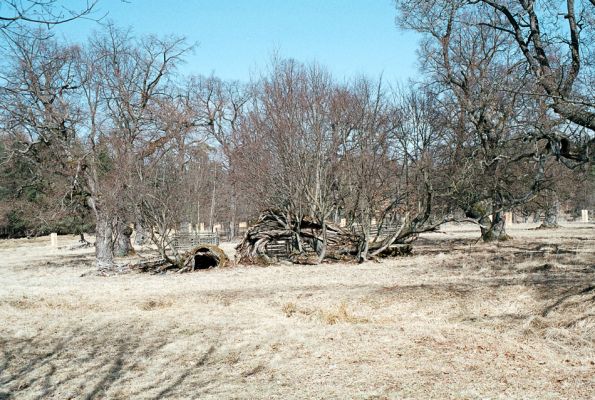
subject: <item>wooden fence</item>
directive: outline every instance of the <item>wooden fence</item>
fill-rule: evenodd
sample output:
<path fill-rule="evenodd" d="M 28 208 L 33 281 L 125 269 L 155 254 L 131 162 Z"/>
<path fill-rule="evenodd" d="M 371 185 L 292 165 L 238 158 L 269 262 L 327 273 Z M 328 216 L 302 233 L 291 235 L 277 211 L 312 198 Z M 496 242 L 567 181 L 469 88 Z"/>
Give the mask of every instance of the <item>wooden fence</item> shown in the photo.
<path fill-rule="evenodd" d="M 218 246 L 220 242 L 219 234 L 215 232 L 216 233 L 179 233 L 174 236 L 173 240 L 172 245 L 176 250 L 181 251 L 185 251 L 190 249 L 200 244 L 213 244 Z"/>

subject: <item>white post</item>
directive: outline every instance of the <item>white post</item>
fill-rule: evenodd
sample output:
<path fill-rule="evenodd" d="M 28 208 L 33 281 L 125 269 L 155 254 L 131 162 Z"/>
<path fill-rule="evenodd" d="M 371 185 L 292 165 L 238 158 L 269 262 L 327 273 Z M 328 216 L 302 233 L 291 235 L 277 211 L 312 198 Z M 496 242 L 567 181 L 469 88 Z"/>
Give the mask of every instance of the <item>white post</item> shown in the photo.
<path fill-rule="evenodd" d="M 581 222 L 588 222 L 589 220 L 588 210 L 582 210 L 581 215 Z"/>
<path fill-rule="evenodd" d="M 505 215 L 505 219 L 507 224 L 512 224 L 513 222 L 513 213 L 511 212 L 506 212 Z"/>
<path fill-rule="evenodd" d="M 345 227 L 346 225 L 346 220 L 345 218 L 341 218 L 340 223 L 340 227 Z"/>
<path fill-rule="evenodd" d="M 57 248 L 58 244 L 58 240 L 57 233 L 51 233 L 50 235 L 50 239 L 51 247 L 56 248 Z"/>
<path fill-rule="evenodd" d="M 204 232 L 205 228 L 204 227 L 204 222 L 201 222 L 200 225 L 200 232 Z"/>
<path fill-rule="evenodd" d="M 188 223 L 188 233 L 193 233 L 193 228 L 192 223 Z"/>

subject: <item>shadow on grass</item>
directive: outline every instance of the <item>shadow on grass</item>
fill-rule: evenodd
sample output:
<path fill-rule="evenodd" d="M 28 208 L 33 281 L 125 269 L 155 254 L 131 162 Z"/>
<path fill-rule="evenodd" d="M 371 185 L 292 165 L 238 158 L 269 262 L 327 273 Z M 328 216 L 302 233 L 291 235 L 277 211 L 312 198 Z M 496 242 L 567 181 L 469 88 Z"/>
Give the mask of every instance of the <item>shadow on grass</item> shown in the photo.
<path fill-rule="evenodd" d="M 211 344 L 203 355 L 192 365 L 179 364 L 172 360 L 167 369 L 174 372 L 166 376 L 157 374 L 154 380 L 139 382 L 135 382 L 152 362 L 162 363 L 170 354 L 164 354 L 160 351 L 171 342 L 170 332 L 165 331 L 158 334 L 144 335 L 142 331 L 132 329 L 124 336 L 114 334 L 114 326 L 107 325 L 99 329 L 92 331 L 82 328 L 72 330 L 56 341 L 56 332 L 40 332 L 36 337 L 25 339 L 0 339 L 0 400 L 25 397 L 41 399 L 50 398 L 70 398 L 91 399 L 106 398 L 113 395 L 124 396 L 144 396 L 156 393 L 155 398 L 165 398 L 180 395 L 176 392 L 181 384 L 194 374 L 201 375 L 201 370 L 216 350 L 216 344 Z"/>
<path fill-rule="evenodd" d="M 189 368 L 183 370 L 175 380 L 165 388 L 159 392 L 155 399 L 161 399 L 172 393 L 176 388 L 180 386 L 183 382 L 192 372 L 196 372 L 199 368 L 205 365 L 209 358 L 215 351 L 215 346 L 210 346 L 209 348 L 201 358 Z"/>
<path fill-rule="evenodd" d="M 520 293 L 530 293 L 541 306 L 541 311 L 515 314 L 505 313 L 498 315 L 469 316 L 465 321 L 487 320 L 491 319 L 508 321 L 512 323 L 518 323 L 533 317 L 549 318 L 554 311 L 563 312 L 569 307 L 574 307 L 572 313 L 578 314 L 567 325 L 593 317 L 595 309 L 595 266 L 584 261 L 561 267 L 555 264 L 547 263 L 519 269 L 514 265 L 503 268 L 496 266 L 484 266 L 486 273 L 472 274 L 463 281 L 452 282 L 439 280 L 427 283 L 398 285 L 382 287 L 375 290 L 375 295 L 383 297 L 392 296 L 396 302 L 402 295 L 405 299 L 428 296 L 438 300 L 448 301 L 454 298 L 466 298 L 473 297 L 485 299 L 491 297 L 498 298 L 499 291 L 505 288 L 518 287 Z"/>

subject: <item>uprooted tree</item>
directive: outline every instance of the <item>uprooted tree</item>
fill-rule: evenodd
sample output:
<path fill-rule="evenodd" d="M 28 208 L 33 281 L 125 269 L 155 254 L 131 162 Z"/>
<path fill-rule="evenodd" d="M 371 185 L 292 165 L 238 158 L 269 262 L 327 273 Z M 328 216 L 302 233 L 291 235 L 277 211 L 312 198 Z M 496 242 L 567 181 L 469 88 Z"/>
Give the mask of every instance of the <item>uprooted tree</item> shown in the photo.
<path fill-rule="evenodd" d="M 409 253 L 412 247 L 408 244 L 418 232 L 412 231 L 410 221 L 404 221 L 396 231 L 378 235 L 379 240 L 364 244 L 365 237 L 355 230 L 339 226 L 329 221 L 325 222 L 324 233 L 322 225 L 313 219 L 306 217 L 299 220 L 292 216 L 273 211 L 266 211 L 260 217 L 256 224 L 250 228 L 237 248 L 236 260 L 244 264 L 267 263 L 278 258 L 284 258 L 296 263 L 318 263 L 322 247 L 325 246 L 325 259 L 340 261 L 362 260 L 363 254 L 363 249 L 367 247 L 367 253 L 371 256 L 383 256 Z M 279 252 L 279 244 L 282 247 Z"/>

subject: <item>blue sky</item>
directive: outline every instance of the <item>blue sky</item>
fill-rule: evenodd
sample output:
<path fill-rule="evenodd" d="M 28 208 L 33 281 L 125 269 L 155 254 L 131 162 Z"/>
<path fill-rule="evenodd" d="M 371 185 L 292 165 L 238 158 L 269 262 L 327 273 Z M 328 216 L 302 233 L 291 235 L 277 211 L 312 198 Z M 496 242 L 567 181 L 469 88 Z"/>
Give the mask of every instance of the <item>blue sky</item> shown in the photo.
<path fill-rule="evenodd" d="M 395 25 L 395 11 L 392 0 L 145 0 L 99 0 L 96 16 L 109 13 L 105 20 L 111 20 L 119 26 L 132 28 L 136 35 L 149 34 L 185 36 L 190 43 L 197 43 L 195 51 L 188 56 L 182 72 L 190 74 L 213 74 L 221 78 L 245 81 L 265 67 L 272 54 L 276 52 L 282 57 L 291 57 L 303 62 L 316 61 L 325 66 L 340 80 L 363 74 L 376 78 L 382 74 L 385 80 L 390 82 L 405 81 L 416 76 L 416 50 L 418 39 L 413 33 L 399 31 Z M 59 27 L 58 33 L 71 41 L 82 40 L 99 28 L 96 22 L 79 20 Z M 71 0 L 68 4 L 76 5 L 77 1 Z"/>

